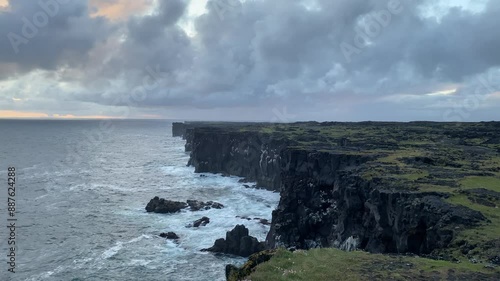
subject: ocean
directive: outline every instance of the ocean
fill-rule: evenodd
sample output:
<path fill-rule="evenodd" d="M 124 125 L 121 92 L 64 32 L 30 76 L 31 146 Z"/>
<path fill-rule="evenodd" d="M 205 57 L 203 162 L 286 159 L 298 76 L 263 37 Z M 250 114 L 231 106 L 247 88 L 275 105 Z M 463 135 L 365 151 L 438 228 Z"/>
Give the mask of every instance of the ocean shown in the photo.
<path fill-rule="evenodd" d="M 185 140 L 171 137 L 171 122 L 155 120 L 80 121 L 76 120 L 0 120 L 0 218 L 1 224 L 8 225 L 9 214 L 7 208 L 8 186 L 8 167 L 15 167 L 16 171 L 16 256 L 15 273 L 8 272 L 8 229 L 4 226 L 0 232 L 0 280 L 53 281 L 127 280 L 162 281 L 194 280 L 201 281 L 225 280 L 225 264 L 242 264 L 246 259 L 203 252 L 199 250 L 212 246 L 216 239 L 225 237 L 225 233 L 238 224 L 243 224 L 250 230 L 250 234 L 263 241 L 270 228 L 256 221 L 237 218 L 242 217 L 269 219 L 279 200 L 279 194 L 264 190 L 245 188 L 238 178 L 209 174 L 204 177 L 194 173 L 194 168 L 186 166 L 189 156 L 184 150 Z M 211 200 L 224 204 L 226 208 L 195 212 L 185 211 L 174 214 L 154 214 L 145 212 L 145 205 L 155 196 L 180 201 L 191 199 L 206 201 Z M 209 217 L 211 221 L 206 227 L 188 228 L 188 224 L 204 216 Z M 172 231 L 181 236 L 177 242 L 160 238 L 158 233 Z"/>

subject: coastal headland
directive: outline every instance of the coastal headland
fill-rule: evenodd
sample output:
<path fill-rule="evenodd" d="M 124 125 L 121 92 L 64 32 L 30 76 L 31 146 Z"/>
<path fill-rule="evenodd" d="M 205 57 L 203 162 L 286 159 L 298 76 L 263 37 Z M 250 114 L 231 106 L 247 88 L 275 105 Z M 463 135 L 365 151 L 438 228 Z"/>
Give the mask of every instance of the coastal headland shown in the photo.
<path fill-rule="evenodd" d="M 500 122 L 461 123 L 413 122 L 406 123 L 384 122 L 341 123 L 337 122 L 306 122 L 287 124 L 259 123 L 228 123 L 186 122 L 173 124 L 172 135 L 186 138 L 186 151 L 190 152 L 189 165 L 195 166 L 195 172 L 208 172 L 243 177 L 243 181 L 256 183 L 255 188 L 264 188 L 281 193 L 279 205 L 272 215 L 271 229 L 265 242 L 268 251 L 255 254 L 243 268 L 228 266 L 226 274 L 229 280 L 243 279 L 248 275 L 251 280 L 322 280 L 391 280 L 498 280 L 500 276 L 500 158 Z M 327 279 L 309 279 L 319 275 Z"/>

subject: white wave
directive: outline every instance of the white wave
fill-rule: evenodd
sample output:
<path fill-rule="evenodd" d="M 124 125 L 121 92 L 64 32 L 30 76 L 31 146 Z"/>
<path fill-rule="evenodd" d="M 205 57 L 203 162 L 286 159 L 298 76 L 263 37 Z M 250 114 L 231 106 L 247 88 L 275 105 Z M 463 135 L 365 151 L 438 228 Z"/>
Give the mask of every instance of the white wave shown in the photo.
<path fill-rule="evenodd" d="M 59 266 L 53 270 L 45 272 L 39 275 L 25 279 L 25 281 L 39 281 L 47 279 L 51 277 L 52 275 L 57 274 L 65 270 L 66 267 L 62 266 Z"/>
<path fill-rule="evenodd" d="M 194 172 L 194 168 L 193 167 L 181 166 L 164 166 L 159 169 L 164 173 L 164 174 L 174 176 L 188 176 L 188 175 L 193 173 Z"/>
<path fill-rule="evenodd" d="M 146 266 L 152 262 L 150 261 L 149 261 L 141 259 L 133 259 L 127 264 L 130 266 Z"/>
<path fill-rule="evenodd" d="M 123 242 L 116 242 L 118 243 L 114 246 L 108 249 L 101 254 L 101 258 L 104 259 L 108 259 L 112 257 L 118 253 L 123 247 Z"/>
<path fill-rule="evenodd" d="M 108 259 L 116 255 L 119 251 L 123 249 L 124 245 L 134 243 L 136 243 L 144 239 L 148 239 L 152 238 L 152 236 L 144 234 L 138 237 L 137 237 L 125 242 L 119 241 L 116 244 L 116 245 L 104 251 L 101 255 L 101 259 Z"/>

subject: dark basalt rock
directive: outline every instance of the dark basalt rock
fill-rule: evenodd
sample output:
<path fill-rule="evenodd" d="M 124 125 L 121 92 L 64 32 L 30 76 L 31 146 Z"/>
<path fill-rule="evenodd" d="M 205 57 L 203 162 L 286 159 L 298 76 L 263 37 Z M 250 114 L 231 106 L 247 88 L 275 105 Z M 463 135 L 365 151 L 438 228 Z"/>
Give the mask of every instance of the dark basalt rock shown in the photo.
<path fill-rule="evenodd" d="M 145 208 L 147 212 L 164 213 L 175 213 L 180 211 L 183 209 L 188 208 L 193 211 L 207 210 L 213 208 L 217 209 L 221 209 L 225 206 L 219 203 L 211 201 L 205 202 L 194 200 L 187 200 L 187 203 L 183 202 L 173 201 L 160 198 L 157 196 L 150 200 L 150 201 Z"/>
<path fill-rule="evenodd" d="M 180 238 L 179 237 L 176 233 L 172 232 L 168 232 L 166 233 L 162 233 L 159 235 L 160 237 L 172 240 L 176 240 Z"/>
<path fill-rule="evenodd" d="M 172 201 L 157 197 L 152 198 L 145 208 L 147 212 L 164 213 L 173 213 L 178 212 L 188 206 L 189 205 L 183 202 Z"/>
<path fill-rule="evenodd" d="M 351 124 L 333 122 L 325 123 L 305 122 L 293 125 L 254 125 L 247 127 L 243 125 L 224 125 L 208 127 L 193 127 L 186 130 L 186 149 L 192 153 L 188 164 L 194 166 L 196 172 L 210 172 L 243 177 L 241 183 L 254 182 L 271 190 L 280 192 L 280 203 L 274 212 L 270 231 L 266 240 L 268 247 L 279 247 L 305 249 L 316 247 L 336 247 L 347 250 L 359 248 L 372 252 L 429 254 L 434 250 L 447 247 L 459 231 L 473 227 L 486 219 L 481 213 L 463 206 L 456 206 L 446 202 L 444 193 L 421 192 L 420 186 L 430 185 L 448 188 L 453 197 L 460 189 L 460 179 L 471 176 L 494 176 L 495 167 L 484 168 L 478 164 L 500 148 L 478 147 L 476 139 L 486 139 L 495 144 L 500 133 L 500 123 L 489 125 L 455 125 L 429 122 L 393 123 L 364 122 Z M 466 191 L 470 201 L 492 207 L 499 202 L 496 194 L 484 191 Z M 397 150 L 418 148 L 422 155 L 391 154 Z M 400 177 L 419 170 L 424 172 L 421 177 L 412 180 Z M 227 241 L 220 238 L 212 248 L 225 249 Z M 356 129 L 345 135 L 336 127 Z M 377 161 L 390 155 L 398 156 L 392 160 Z M 447 147 L 459 147 L 452 153 L 447 151 Z M 318 130 L 308 133 L 309 126 Z M 259 126 L 267 128 L 262 131 Z"/>
<path fill-rule="evenodd" d="M 253 219 L 250 218 L 245 216 L 236 216 L 236 218 L 247 220 L 249 221 Z"/>
<path fill-rule="evenodd" d="M 260 219 L 259 222 L 264 225 L 271 225 L 271 221 L 270 223 L 269 220 L 265 219 Z"/>
<path fill-rule="evenodd" d="M 175 137 L 185 137 L 186 129 L 187 129 L 187 125 L 183 123 L 178 122 L 174 122 L 172 125 L 172 136 Z"/>
<path fill-rule="evenodd" d="M 493 256 L 490 260 L 491 263 L 496 265 L 500 265 L 500 255 L 495 255 L 497 256 Z"/>
<path fill-rule="evenodd" d="M 265 219 L 257 218 L 253 218 L 253 221 L 254 220 L 259 221 L 261 224 L 266 225 L 271 225 L 271 222 L 269 220 Z M 252 218 L 251 218 L 244 216 L 236 216 L 236 218 L 238 218 L 250 221 L 251 220 L 252 220 Z"/>
<path fill-rule="evenodd" d="M 196 172 L 201 173 L 205 172 L 218 173 L 225 175 L 233 175 L 246 178 L 241 182 L 257 182 L 257 186 L 261 186 L 274 191 L 279 190 L 280 181 L 279 152 L 288 145 L 288 141 L 273 139 L 266 135 L 259 134 L 254 132 L 240 132 L 226 131 L 219 128 L 205 128 L 201 127 L 186 131 L 191 134 L 187 140 L 186 148 L 192 152 L 188 165 L 194 166 Z"/>
<path fill-rule="evenodd" d="M 249 232 L 247 228 L 243 225 L 237 225 L 234 229 L 226 233 L 226 239 L 221 238 L 216 240 L 213 246 L 207 249 L 203 249 L 202 251 L 206 251 L 222 253 L 235 255 L 245 257 L 247 257 L 257 252 L 263 251 L 265 248 L 265 242 L 259 242 L 255 237 L 249 236 Z"/>
<path fill-rule="evenodd" d="M 345 147 L 351 145 L 351 143 L 349 139 L 344 137 L 345 138 L 341 138 L 338 143 L 339 146 Z"/>
<path fill-rule="evenodd" d="M 486 219 L 481 213 L 462 206 L 452 205 L 442 200 L 440 193 L 416 193 L 385 190 L 377 185 L 375 181 L 367 181 L 358 176 L 354 167 L 366 160 L 362 157 L 353 155 L 298 151 L 291 150 L 282 153 L 283 164 L 288 166 L 282 176 L 282 188 L 279 206 L 273 213 L 271 230 L 267 237 L 268 247 L 296 247 L 300 249 L 319 247 L 336 247 L 346 250 L 351 250 L 359 248 L 375 253 L 407 253 L 427 254 L 436 249 L 446 247 L 455 236 L 455 226 L 470 226 Z M 322 167 L 318 171 L 315 167 Z"/>
<path fill-rule="evenodd" d="M 211 201 L 205 202 L 194 200 L 187 200 L 187 204 L 189 205 L 191 211 L 207 210 L 212 208 L 217 209 L 222 209 L 224 206 L 222 204 L 215 202 Z"/>
<path fill-rule="evenodd" d="M 192 226 L 195 227 L 206 226 L 209 222 L 210 224 L 210 219 L 207 217 L 203 217 L 193 222 Z"/>
<path fill-rule="evenodd" d="M 246 263 L 240 268 L 233 265 L 226 265 L 226 281 L 235 281 L 242 280 L 253 272 L 256 266 L 262 263 L 269 261 L 273 257 L 277 250 L 267 250 L 265 251 L 259 252 L 251 255 Z"/>
<path fill-rule="evenodd" d="M 465 190 L 461 191 L 461 193 L 466 194 L 471 202 L 473 202 L 489 207 L 495 208 L 496 206 L 496 202 L 500 201 L 500 193 L 495 191 L 482 188 L 476 188 L 478 189 L 473 189 Z"/>

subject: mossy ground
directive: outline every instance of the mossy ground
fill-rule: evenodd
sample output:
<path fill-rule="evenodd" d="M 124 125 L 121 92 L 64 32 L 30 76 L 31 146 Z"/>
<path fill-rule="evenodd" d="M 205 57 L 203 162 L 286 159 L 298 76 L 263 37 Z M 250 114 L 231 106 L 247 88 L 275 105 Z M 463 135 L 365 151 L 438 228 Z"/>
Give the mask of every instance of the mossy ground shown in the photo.
<path fill-rule="evenodd" d="M 390 190 L 402 190 L 414 192 L 438 192 L 447 194 L 449 203 L 462 205 L 481 212 L 488 220 L 475 228 L 459 230 L 453 245 L 466 243 L 467 247 L 458 247 L 433 253 L 451 259 L 472 259 L 487 260 L 500 249 L 500 197 L 492 197 L 484 198 L 479 194 L 463 192 L 467 190 L 485 189 L 500 193 L 500 122 L 466 123 L 445 123 L 423 122 L 397 123 L 370 122 L 352 123 L 326 123 L 306 122 L 290 124 L 261 124 L 257 126 L 249 126 L 241 130 L 257 130 L 263 133 L 286 138 L 292 141 L 295 148 L 324 152 L 328 151 L 369 155 L 373 156 L 373 160 L 360 167 L 360 173 L 365 180 L 376 180 L 382 183 L 383 187 Z"/>
<path fill-rule="evenodd" d="M 414 122 L 406 123 L 378 122 L 345 123 L 333 122 L 325 123 L 305 122 L 290 124 L 251 124 L 235 129 L 241 131 L 257 131 L 265 135 L 289 140 L 292 148 L 314 151 L 370 155 L 372 160 L 359 167 L 359 174 L 367 181 L 376 180 L 384 189 L 417 192 L 437 192 L 445 194 L 448 202 L 479 211 L 488 219 L 480 225 L 470 228 L 456 229 L 457 235 L 447 249 L 436 250 L 432 255 L 451 260 L 460 260 L 463 264 L 456 265 L 442 262 L 419 259 L 410 261 L 415 266 L 409 268 L 403 267 L 387 271 L 381 270 L 377 271 L 377 266 L 390 265 L 391 259 L 407 262 L 407 258 L 399 257 L 373 256 L 363 253 L 344 253 L 328 249 L 296 254 L 282 252 L 270 263 L 260 266 L 258 272 L 251 276 L 253 280 L 373 280 L 362 268 L 372 269 L 386 279 L 403 280 L 407 274 L 415 274 L 423 279 L 440 280 L 439 274 L 448 274 L 450 269 L 459 273 L 467 268 L 472 271 L 483 272 L 483 265 L 474 265 L 468 260 L 476 260 L 486 263 L 493 257 L 500 255 L 500 122 L 457 123 Z M 315 257 L 330 257 L 324 260 L 325 264 L 319 263 Z M 488 195 L 484 190 L 493 192 Z"/>
<path fill-rule="evenodd" d="M 327 280 L 357 281 L 362 280 L 469 280 L 499 280 L 500 272 L 496 269 L 485 268 L 483 264 L 459 263 L 454 263 L 446 261 L 440 261 L 416 257 L 373 254 L 359 251 L 353 252 L 346 252 L 335 249 L 312 249 L 314 250 L 290 252 L 285 250 L 279 250 L 275 256 L 268 262 L 258 265 L 255 270 L 246 280 L 259 281 L 302 280 L 306 281 Z"/>

